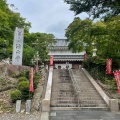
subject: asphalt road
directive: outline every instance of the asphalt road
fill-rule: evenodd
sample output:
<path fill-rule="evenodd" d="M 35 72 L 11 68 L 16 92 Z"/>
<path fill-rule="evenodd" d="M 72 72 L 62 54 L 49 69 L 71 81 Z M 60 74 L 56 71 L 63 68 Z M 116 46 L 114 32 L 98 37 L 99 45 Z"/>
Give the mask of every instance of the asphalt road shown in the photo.
<path fill-rule="evenodd" d="M 97 110 L 99 111 L 89 110 L 82 110 L 78 111 L 51 111 L 50 116 L 50 120 L 120 120 L 120 112 L 118 113 L 113 113 L 109 111 Z"/>

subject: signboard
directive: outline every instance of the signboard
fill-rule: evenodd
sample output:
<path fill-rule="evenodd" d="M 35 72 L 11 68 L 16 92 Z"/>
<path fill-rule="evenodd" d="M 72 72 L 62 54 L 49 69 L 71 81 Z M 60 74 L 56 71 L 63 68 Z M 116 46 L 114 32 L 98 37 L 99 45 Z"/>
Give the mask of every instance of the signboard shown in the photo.
<path fill-rule="evenodd" d="M 116 82 L 118 90 L 119 95 L 120 93 L 120 69 L 119 71 L 115 71 L 114 74 L 114 75 Z"/>
<path fill-rule="evenodd" d="M 106 62 L 106 74 L 112 74 L 112 59 L 107 59 Z"/>
<path fill-rule="evenodd" d="M 50 56 L 50 66 L 53 66 L 53 57 L 55 56 L 51 55 Z"/>
<path fill-rule="evenodd" d="M 29 91 L 34 92 L 33 81 L 33 68 L 31 68 L 30 71 L 30 87 Z"/>
<path fill-rule="evenodd" d="M 23 44 L 24 30 L 25 29 L 21 28 L 16 27 L 14 34 L 14 38 L 13 47 L 12 62 L 13 65 L 22 65 L 22 58 L 23 48 Z"/>

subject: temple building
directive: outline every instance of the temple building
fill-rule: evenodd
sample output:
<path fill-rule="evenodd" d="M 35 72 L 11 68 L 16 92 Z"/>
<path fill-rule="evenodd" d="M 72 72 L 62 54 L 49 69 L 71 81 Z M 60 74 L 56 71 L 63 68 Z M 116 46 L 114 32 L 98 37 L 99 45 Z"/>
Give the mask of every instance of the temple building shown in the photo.
<path fill-rule="evenodd" d="M 84 54 L 86 53 L 85 51 L 78 53 L 74 53 L 68 49 L 68 42 L 66 42 L 66 39 L 56 39 L 56 43 L 51 46 L 48 47 L 49 53 L 49 55 L 53 55 L 54 57 L 54 68 L 59 69 L 67 68 L 78 69 L 81 65 L 81 64 L 84 59 Z"/>

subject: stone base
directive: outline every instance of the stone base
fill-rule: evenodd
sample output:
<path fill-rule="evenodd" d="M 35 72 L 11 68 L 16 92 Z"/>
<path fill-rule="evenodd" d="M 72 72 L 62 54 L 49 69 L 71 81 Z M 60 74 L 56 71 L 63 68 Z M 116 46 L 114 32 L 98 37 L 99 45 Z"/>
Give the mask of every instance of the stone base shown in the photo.
<path fill-rule="evenodd" d="M 109 106 L 111 111 L 114 112 L 118 112 L 119 111 L 118 100 L 116 99 L 110 99 L 109 102 Z"/>
<path fill-rule="evenodd" d="M 45 112 L 50 112 L 50 100 L 46 99 L 43 99 L 42 104 L 42 111 Z"/>

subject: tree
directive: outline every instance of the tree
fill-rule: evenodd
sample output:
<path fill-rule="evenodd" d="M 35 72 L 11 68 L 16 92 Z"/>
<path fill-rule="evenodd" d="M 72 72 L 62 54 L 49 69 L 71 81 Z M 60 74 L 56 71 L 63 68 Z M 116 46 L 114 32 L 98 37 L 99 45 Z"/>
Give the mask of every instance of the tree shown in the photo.
<path fill-rule="evenodd" d="M 119 16 L 115 16 L 115 17 L 110 18 L 105 21 L 102 21 L 94 22 L 88 19 L 84 20 L 80 20 L 80 18 L 75 18 L 73 22 L 67 27 L 65 36 L 67 37 L 67 41 L 69 42 L 69 49 L 70 49 L 74 52 L 82 52 L 86 47 L 86 51 L 90 54 L 88 55 L 92 55 L 92 51 L 93 47 L 92 45 L 93 41 L 96 45 L 97 49 L 97 56 L 104 61 L 105 61 L 106 58 L 113 58 L 115 63 L 120 66 L 120 62 L 118 60 L 120 57 L 120 53 L 119 55 L 120 49 L 119 50 L 120 43 L 120 39 L 119 41 L 120 33 L 120 28 L 119 21 L 120 23 L 120 18 Z"/>
<path fill-rule="evenodd" d="M 83 20 L 83 22 L 80 18 L 76 17 L 78 18 L 75 18 L 73 22 L 67 27 L 65 35 L 67 38 L 68 43 L 69 41 L 69 46 L 68 44 L 69 49 L 70 49 L 74 52 L 81 52 L 86 49 L 88 50 L 86 51 L 90 51 L 91 49 L 91 45 L 92 41 L 91 40 L 93 39 L 90 39 L 90 29 L 92 26 L 92 21 L 88 19 Z M 90 46 L 85 46 L 88 45 Z"/>
<path fill-rule="evenodd" d="M 34 48 L 31 47 L 25 43 L 24 42 L 23 53 L 23 65 L 25 65 L 27 66 L 31 65 L 31 60 L 35 54 L 35 52 L 36 52 Z"/>
<path fill-rule="evenodd" d="M 84 12 L 88 13 L 89 15 L 93 15 L 94 18 L 100 17 L 100 15 L 105 16 L 105 15 L 110 16 L 114 16 L 120 14 L 120 0 L 64 0 L 67 4 L 71 4 L 70 9 L 70 10 L 75 12 L 76 15 L 81 13 Z"/>
<path fill-rule="evenodd" d="M 26 65 L 30 65 L 31 59 L 33 59 L 34 55 L 36 55 L 37 51 L 39 54 L 39 58 L 40 56 L 41 61 L 44 61 L 47 57 L 48 52 L 47 47 L 54 42 L 54 35 L 50 34 L 37 32 L 38 33 L 29 33 L 29 30 L 31 26 L 31 23 L 26 21 L 26 18 L 21 17 L 20 13 L 16 11 L 12 11 L 15 6 L 13 4 L 9 5 L 8 5 L 6 0 L 0 0 L 0 34 L 0 59 L 4 59 L 9 57 L 12 58 L 13 42 L 14 35 L 14 31 L 16 27 L 23 28 L 24 28 L 24 41 L 23 58 L 23 64 Z M 8 8 L 11 7 L 12 9 Z M 7 53 L 9 54 L 6 54 Z"/>
<path fill-rule="evenodd" d="M 48 58 L 48 50 L 47 49 L 49 45 L 53 45 L 51 44 L 55 42 L 54 37 L 55 39 L 54 35 L 45 33 L 41 33 L 37 32 L 38 33 L 31 33 L 32 46 L 36 51 L 37 52 L 38 52 L 41 62 L 42 62 L 46 59 Z"/>
<path fill-rule="evenodd" d="M 26 31 L 28 34 L 29 29 L 31 26 L 30 22 L 26 22 L 26 19 L 22 17 L 21 17 L 20 13 L 15 12 L 10 9 L 9 8 L 7 3 L 6 0 L 0 0 L 0 22 L 1 20 L 0 25 L 0 44 L 3 44 L 3 41 L 7 41 L 6 42 L 3 47 L 2 45 L 0 48 L 0 52 L 2 52 L 2 55 L 0 57 L 1 57 L 0 59 L 3 59 L 9 57 L 11 58 L 12 54 L 13 42 L 13 38 L 15 27 L 20 27 L 25 29 L 25 33 Z M 5 48 L 8 54 L 4 54 L 6 53 L 5 50 Z"/>

